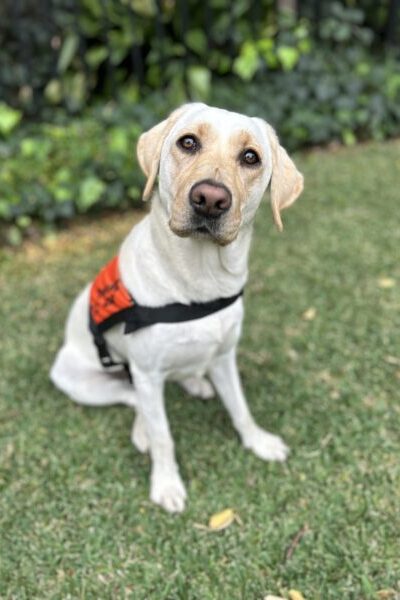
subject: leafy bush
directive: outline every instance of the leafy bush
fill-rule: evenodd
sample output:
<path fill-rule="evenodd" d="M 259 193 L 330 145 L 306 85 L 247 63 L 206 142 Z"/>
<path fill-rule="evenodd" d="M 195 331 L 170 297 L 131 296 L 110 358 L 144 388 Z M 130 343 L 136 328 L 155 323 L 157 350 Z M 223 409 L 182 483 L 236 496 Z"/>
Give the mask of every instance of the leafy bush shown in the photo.
<path fill-rule="evenodd" d="M 274 39 L 257 39 L 253 42 L 246 42 L 234 66 L 243 80 L 252 80 L 253 84 L 247 84 L 247 111 L 260 114 L 276 125 L 280 133 L 290 148 L 325 143 L 336 140 L 349 144 L 369 138 L 381 139 L 400 134 L 400 89 L 399 56 L 396 52 L 375 53 L 372 48 L 374 37 L 372 30 L 363 25 L 364 15 L 362 11 L 332 2 L 329 14 L 321 20 L 319 41 L 313 40 L 309 34 L 307 21 L 283 24 Z M 222 89 L 217 102 L 239 110 L 243 105 L 236 92 L 227 94 Z M 236 91 L 240 87 L 232 81 L 232 86 Z M 266 67 L 270 72 L 265 75 Z M 260 100 L 261 85 L 263 92 Z"/>
<path fill-rule="evenodd" d="M 50 3 L 45 19 L 43 9 L 35 0 L 22 0 L 16 5 L 14 0 L 5 0 L 0 5 L 0 34 L 3 50 L 0 56 L 0 94 L 9 103 L 29 114 L 38 114 L 45 104 L 65 106 L 69 112 L 78 112 L 87 105 L 89 99 L 100 93 L 111 96 L 117 87 L 128 81 L 138 89 L 157 89 L 161 86 L 178 88 L 184 92 L 190 89 L 195 92 L 209 85 L 211 73 L 222 75 L 230 71 L 233 58 L 241 44 L 252 37 L 254 30 L 267 25 L 275 18 L 274 0 L 261 0 L 257 3 L 255 16 L 253 0 L 241 0 L 233 3 L 229 0 L 211 0 L 205 7 L 196 0 L 182 2 L 154 0 L 83 0 L 58 0 Z"/>
<path fill-rule="evenodd" d="M 0 56 L 0 98 L 27 114 L 42 114 L 45 106 L 64 106 L 71 113 L 79 112 L 99 94 L 109 98 L 123 85 L 129 83 L 142 97 L 150 90 L 167 88 L 178 103 L 185 96 L 206 98 L 210 91 L 212 77 L 224 77 L 232 73 L 247 81 L 253 80 L 260 72 L 291 71 L 297 66 L 302 56 L 310 52 L 315 36 L 330 47 L 381 45 L 381 31 L 385 29 L 389 14 L 388 2 L 383 6 L 368 0 L 342 0 L 343 3 L 302 0 L 298 4 L 303 17 L 296 23 L 277 9 L 277 3 L 272 0 L 209 0 L 205 4 L 192 0 L 181 2 L 174 0 L 58 0 L 49 4 L 45 16 L 41 4 L 33 0 L 5 0 L 0 5 L 0 38 L 2 45 Z M 317 5 L 322 18 L 316 23 L 314 13 Z M 368 20 L 368 29 L 363 23 Z"/>
<path fill-rule="evenodd" d="M 294 71 L 271 73 L 267 76 L 259 76 L 247 84 L 244 93 L 242 84 L 232 80 L 229 87 L 216 85 L 213 91 L 213 103 L 232 109 L 263 117 L 273 124 L 289 149 L 336 141 L 348 145 L 371 138 L 379 140 L 400 135 L 400 85 L 399 62 L 395 57 L 387 56 L 383 61 L 373 57 L 356 48 L 350 48 L 336 55 L 323 47 L 301 57 Z"/>
<path fill-rule="evenodd" d="M 0 219 L 12 226 L 7 232 L 8 240 L 17 244 L 21 239 L 20 231 L 30 227 L 32 220 L 50 223 L 71 218 L 76 215 L 99 209 L 129 206 L 140 198 L 141 175 L 135 159 L 135 145 L 141 130 L 138 121 L 150 123 L 150 118 L 133 118 L 110 104 L 93 111 L 82 117 L 37 125 L 30 125 L 0 144 Z"/>

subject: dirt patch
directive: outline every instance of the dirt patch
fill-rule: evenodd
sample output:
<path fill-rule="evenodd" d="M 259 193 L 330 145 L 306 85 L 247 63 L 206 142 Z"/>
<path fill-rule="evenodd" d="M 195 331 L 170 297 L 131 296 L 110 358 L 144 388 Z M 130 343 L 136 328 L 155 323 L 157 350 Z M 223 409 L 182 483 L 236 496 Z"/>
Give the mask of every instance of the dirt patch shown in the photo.
<path fill-rule="evenodd" d="M 74 255 L 84 254 L 94 249 L 98 246 L 118 238 L 123 239 L 137 222 L 141 220 L 147 213 L 143 210 L 137 209 L 119 213 L 112 212 L 93 218 L 83 218 L 71 225 L 67 229 L 49 234 L 36 241 L 26 240 L 19 249 L 4 248 L 3 253 L 8 254 L 18 255 L 28 262 L 35 262 L 49 257 L 49 251 L 51 251 L 51 258 L 55 258 L 60 254 L 67 252 Z"/>

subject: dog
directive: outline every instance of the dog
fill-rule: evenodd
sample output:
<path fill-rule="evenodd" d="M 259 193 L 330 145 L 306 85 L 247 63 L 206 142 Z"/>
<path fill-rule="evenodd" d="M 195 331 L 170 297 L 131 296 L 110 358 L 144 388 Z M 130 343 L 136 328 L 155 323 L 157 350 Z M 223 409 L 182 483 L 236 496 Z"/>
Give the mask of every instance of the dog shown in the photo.
<path fill-rule="evenodd" d="M 178 381 L 188 393 L 205 398 L 218 393 L 244 446 L 266 461 L 285 461 L 289 450 L 281 438 L 265 431 L 255 423 L 245 399 L 236 362 L 236 349 L 240 335 L 243 316 L 242 292 L 248 276 L 248 258 L 255 215 L 266 190 L 270 186 L 272 215 L 278 230 L 282 230 L 281 211 L 293 204 L 303 190 L 303 177 L 279 141 L 274 130 L 266 121 L 198 103 L 191 103 L 178 108 L 167 118 L 140 136 L 137 146 L 138 161 L 147 179 L 143 194 L 143 200 L 152 199 L 151 210 L 132 230 L 122 244 L 113 265 L 115 282 L 108 279 L 111 267 L 102 274 L 103 287 L 89 284 L 75 300 L 67 320 L 64 344 L 57 355 L 49 375 L 56 386 L 78 403 L 91 406 L 101 406 L 122 403 L 134 408 L 136 414 L 132 431 L 132 442 L 141 453 L 149 451 L 152 459 L 150 497 L 152 501 L 170 512 L 182 512 L 187 494 L 178 469 L 164 403 L 163 388 L 166 380 Z M 89 324 L 93 295 L 116 289 L 119 284 L 130 308 L 136 304 L 141 315 L 130 323 L 116 322 L 98 337 Z M 153 322 L 147 315 L 155 313 Z M 101 310 L 109 310 L 106 302 Z"/>

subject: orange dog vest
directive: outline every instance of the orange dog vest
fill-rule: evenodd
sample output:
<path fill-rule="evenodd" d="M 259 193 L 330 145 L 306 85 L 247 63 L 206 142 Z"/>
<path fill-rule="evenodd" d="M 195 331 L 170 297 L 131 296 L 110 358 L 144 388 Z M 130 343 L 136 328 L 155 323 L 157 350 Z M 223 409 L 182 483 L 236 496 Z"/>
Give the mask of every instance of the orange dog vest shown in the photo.
<path fill-rule="evenodd" d="M 118 263 L 118 258 L 116 255 L 108 264 L 104 266 L 95 279 L 91 287 L 90 294 L 90 314 L 91 318 L 96 325 L 106 322 L 115 315 L 134 306 L 134 302 L 131 296 L 123 284 L 120 278 Z"/>
<path fill-rule="evenodd" d="M 149 307 L 140 305 L 136 302 L 124 285 L 121 279 L 119 270 L 118 257 L 114 257 L 98 274 L 94 280 L 90 289 L 89 312 L 89 328 L 93 335 L 94 341 L 97 348 L 100 360 L 104 367 L 123 366 L 129 371 L 128 366 L 124 363 L 117 363 L 113 361 L 103 334 L 113 326 L 119 323 L 125 323 L 124 334 L 133 333 L 138 329 L 158 323 L 173 323 L 198 319 L 229 306 L 242 295 L 243 289 L 236 295 L 225 298 L 221 298 L 207 302 L 186 304 L 178 303 L 173 303 L 158 307 Z"/>

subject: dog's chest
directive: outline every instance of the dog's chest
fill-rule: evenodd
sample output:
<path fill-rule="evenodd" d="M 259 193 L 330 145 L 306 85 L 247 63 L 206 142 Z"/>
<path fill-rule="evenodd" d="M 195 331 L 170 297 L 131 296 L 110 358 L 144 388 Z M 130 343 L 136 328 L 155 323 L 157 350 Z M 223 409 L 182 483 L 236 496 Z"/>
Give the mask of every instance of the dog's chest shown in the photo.
<path fill-rule="evenodd" d="M 235 346 L 239 338 L 243 311 L 242 299 L 238 299 L 234 304 L 222 310 L 201 319 L 178 323 L 162 323 L 146 328 L 135 333 L 124 336 L 125 353 L 132 358 L 139 369 L 147 371 L 157 370 L 164 373 L 169 377 L 192 374 L 199 374 L 205 372 L 215 357 L 225 353 Z"/>

